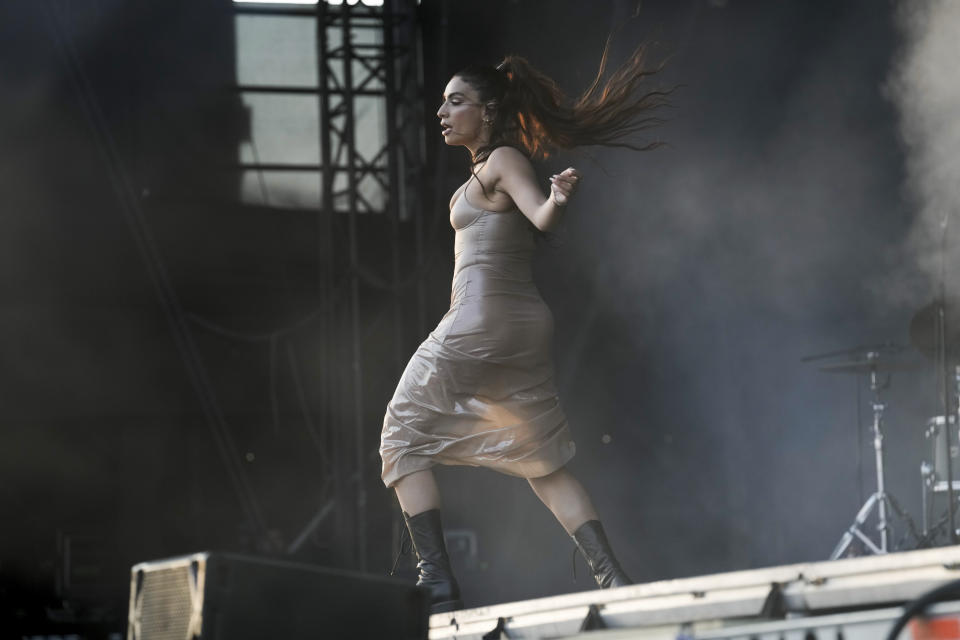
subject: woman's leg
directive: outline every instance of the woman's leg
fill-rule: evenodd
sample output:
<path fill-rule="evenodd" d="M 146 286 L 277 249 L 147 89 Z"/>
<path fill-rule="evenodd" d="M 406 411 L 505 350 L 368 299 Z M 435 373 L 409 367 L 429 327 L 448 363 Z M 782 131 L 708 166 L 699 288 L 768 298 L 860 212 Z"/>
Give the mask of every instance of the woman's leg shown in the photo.
<path fill-rule="evenodd" d="M 439 490 L 432 470 L 427 469 L 404 476 L 396 482 L 394 487 L 398 500 L 403 511 L 410 516 L 416 515 L 429 510 L 440 508 L 440 499 Z"/>
<path fill-rule="evenodd" d="M 528 482 L 536 494 L 551 511 L 570 536 L 582 525 L 589 520 L 600 520 L 589 496 L 584 488 L 574 476 L 565 467 L 561 468 L 545 476 L 536 478 L 529 478 Z"/>
<path fill-rule="evenodd" d="M 573 539 L 590 568 L 598 585 L 603 588 L 625 586 L 633 583 L 620 566 L 610 546 L 596 511 L 585 489 L 566 468 L 562 468 L 544 477 L 528 479 L 530 484 L 536 494 L 554 514 L 559 522 Z"/>
<path fill-rule="evenodd" d="M 440 509 L 440 498 L 437 483 L 431 470 L 427 469 L 404 476 L 395 483 L 394 487 L 418 562 L 419 577 L 417 585 L 429 588 L 431 595 L 431 613 L 450 611 L 462 608 L 459 586 L 453 574 L 444 540 Z"/>

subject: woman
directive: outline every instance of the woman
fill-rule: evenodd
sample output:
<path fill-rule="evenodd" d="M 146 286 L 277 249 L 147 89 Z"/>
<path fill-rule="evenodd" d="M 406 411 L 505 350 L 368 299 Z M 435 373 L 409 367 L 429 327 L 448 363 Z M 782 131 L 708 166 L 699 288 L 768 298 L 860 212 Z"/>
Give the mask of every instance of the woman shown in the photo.
<path fill-rule="evenodd" d="M 582 178 L 574 167 L 551 177 L 549 195 L 542 194 L 530 161 L 550 151 L 588 145 L 623 146 L 646 150 L 623 140 L 632 133 L 659 123 L 649 112 L 665 103 L 665 92 L 636 93 L 640 81 L 651 72 L 642 69 L 642 48 L 603 84 L 606 50 L 594 83 L 570 105 L 553 81 L 519 57 L 509 56 L 497 67 L 469 67 L 452 76 L 437 114 L 446 145 L 467 147 L 472 159 L 471 176 L 452 196 L 450 219 L 456 233 L 451 308 L 409 361 L 386 412 L 381 439 L 382 479 L 386 486 L 395 489 L 418 560 L 419 584 L 431 589 L 432 613 L 463 608 L 444 544 L 438 490 L 431 467 L 439 463 L 481 466 L 524 478 L 576 543 L 601 588 L 633 584 L 616 561 L 589 495 L 565 466 L 576 451 L 554 385 L 551 352 L 554 320 L 532 281 L 531 266 L 537 235 L 555 228 Z"/>

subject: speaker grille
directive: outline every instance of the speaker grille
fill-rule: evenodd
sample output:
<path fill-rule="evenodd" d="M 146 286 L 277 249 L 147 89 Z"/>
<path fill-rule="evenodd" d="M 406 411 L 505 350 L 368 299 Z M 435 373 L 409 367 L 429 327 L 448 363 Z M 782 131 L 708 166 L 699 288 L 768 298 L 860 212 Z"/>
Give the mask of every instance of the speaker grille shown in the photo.
<path fill-rule="evenodd" d="M 139 610 L 140 614 L 140 635 L 138 640 L 190 640 L 190 622 L 192 618 L 191 577 L 190 565 L 185 565 L 144 572 Z"/>

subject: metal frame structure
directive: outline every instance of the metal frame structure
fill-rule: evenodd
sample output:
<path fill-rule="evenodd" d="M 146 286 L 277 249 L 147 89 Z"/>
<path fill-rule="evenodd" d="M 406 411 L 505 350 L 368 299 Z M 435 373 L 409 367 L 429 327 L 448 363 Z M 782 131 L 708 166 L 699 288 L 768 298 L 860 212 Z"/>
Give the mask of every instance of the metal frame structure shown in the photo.
<path fill-rule="evenodd" d="M 291 552 L 330 516 L 334 518 L 337 540 L 352 541 L 353 565 L 360 570 L 367 570 L 367 484 L 371 466 L 378 460 L 377 447 L 367 432 L 376 433 L 364 418 L 364 391 L 367 373 L 363 367 L 361 299 L 371 291 L 390 298 L 392 313 L 392 359 L 397 376 L 402 369 L 405 354 L 403 292 L 416 286 L 416 295 L 406 297 L 418 305 L 417 317 L 423 317 L 423 169 L 425 162 L 422 99 L 422 69 L 415 0 L 387 0 L 381 7 L 320 2 L 314 7 L 235 5 L 235 13 L 253 15 L 316 15 L 318 87 L 238 86 L 236 91 L 318 95 L 321 165 L 241 164 L 243 170 L 276 171 L 319 171 L 321 202 L 317 220 L 319 265 L 318 288 L 321 309 L 322 413 L 319 426 L 323 439 L 331 445 L 329 474 L 334 492 L 290 546 Z M 358 220 L 365 215 L 384 216 L 390 239 L 390 275 L 381 279 L 361 264 Z M 371 153 L 358 146 L 357 114 L 363 100 L 367 104 L 380 100 L 384 115 L 382 143 Z M 401 223 L 413 225 L 415 274 L 401 274 Z M 363 187 L 381 191 L 380 198 L 366 198 Z"/>

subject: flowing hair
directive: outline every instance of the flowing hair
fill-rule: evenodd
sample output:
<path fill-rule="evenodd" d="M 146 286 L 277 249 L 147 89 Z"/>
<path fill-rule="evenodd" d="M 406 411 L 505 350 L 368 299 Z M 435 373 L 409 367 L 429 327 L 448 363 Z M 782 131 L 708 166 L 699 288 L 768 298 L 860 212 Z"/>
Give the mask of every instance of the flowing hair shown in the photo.
<path fill-rule="evenodd" d="M 485 65 L 468 66 L 455 74 L 474 88 L 492 116 L 490 142 L 474 154 L 473 165 L 483 162 L 498 146 L 514 146 L 533 159 L 543 159 L 555 151 L 595 145 L 626 148 L 643 151 L 662 146 L 662 142 L 638 143 L 632 139 L 634 134 L 661 125 L 664 120 L 651 113 L 670 104 L 668 98 L 674 89 L 640 91 L 644 80 L 660 71 L 664 64 L 648 69 L 645 60 L 647 45 L 642 43 L 624 64 L 605 79 L 611 41 L 608 37 L 597 74 L 587 89 L 572 101 L 566 97 L 554 80 L 534 67 L 524 57 L 509 55 L 496 67 Z"/>

